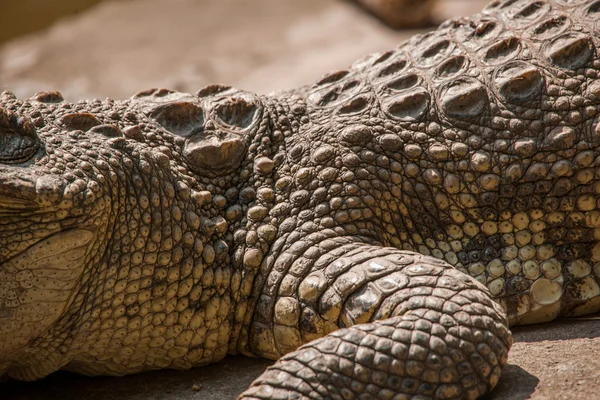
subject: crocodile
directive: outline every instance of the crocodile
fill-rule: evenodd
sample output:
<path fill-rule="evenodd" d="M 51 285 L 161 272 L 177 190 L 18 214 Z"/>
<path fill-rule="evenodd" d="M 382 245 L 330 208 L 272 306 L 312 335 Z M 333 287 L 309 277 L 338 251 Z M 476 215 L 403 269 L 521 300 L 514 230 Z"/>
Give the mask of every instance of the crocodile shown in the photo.
<path fill-rule="evenodd" d="M 240 399 L 473 399 L 491 391 L 499 380 L 512 343 L 509 326 L 590 314 L 600 310 L 600 56 L 600 0 L 495 0 L 474 17 L 451 19 L 430 33 L 418 35 L 387 52 L 369 55 L 346 69 L 326 74 L 312 85 L 262 96 L 216 83 L 191 94 L 162 89 L 145 90 L 122 102 L 109 99 L 66 102 L 59 92 L 41 92 L 28 99 L 18 99 L 8 90 L 0 95 L 0 373 L 17 380 L 35 380 L 61 369 L 88 375 L 122 375 L 157 369 L 187 369 L 219 361 L 229 353 L 277 360 L 241 395 Z"/>

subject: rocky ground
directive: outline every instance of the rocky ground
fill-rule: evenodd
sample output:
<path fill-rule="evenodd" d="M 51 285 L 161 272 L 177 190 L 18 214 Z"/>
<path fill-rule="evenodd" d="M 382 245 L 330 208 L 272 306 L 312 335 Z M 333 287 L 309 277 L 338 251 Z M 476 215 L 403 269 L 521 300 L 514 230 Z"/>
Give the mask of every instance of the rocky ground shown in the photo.
<path fill-rule="evenodd" d="M 194 91 L 208 83 L 221 82 L 262 93 L 309 83 L 326 71 L 342 68 L 367 53 L 392 48 L 415 31 L 391 31 L 349 1 L 333 0 L 123 0 L 104 2 L 74 17 L 63 19 L 49 29 L 11 41 L 0 47 L 0 89 L 11 89 L 21 98 L 42 90 L 60 90 L 68 100 L 75 101 L 81 98 L 125 98 L 144 88 L 167 87 L 185 91 Z M 563 320 L 550 324 L 515 329 L 516 342 L 510 355 L 510 362 L 496 391 L 486 399 L 600 399 L 600 316 L 574 320 Z M 88 378 L 66 373 L 56 373 L 42 381 L 31 383 L 8 382 L 0 385 L 0 399 L 31 400 L 87 399 L 92 400 L 233 400 L 270 362 L 231 357 L 216 365 L 189 371 L 160 371 L 121 378 Z M 441 0 L 442 6 L 437 12 L 440 18 L 473 13 L 482 8 L 487 0 Z M 4 19 L 22 17 L 3 15 Z"/>

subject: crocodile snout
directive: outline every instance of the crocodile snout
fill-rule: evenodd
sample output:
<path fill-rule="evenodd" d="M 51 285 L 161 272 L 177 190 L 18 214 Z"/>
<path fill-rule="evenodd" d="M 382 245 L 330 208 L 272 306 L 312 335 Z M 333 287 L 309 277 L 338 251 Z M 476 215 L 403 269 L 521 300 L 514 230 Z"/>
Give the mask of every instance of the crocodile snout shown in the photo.
<path fill-rule="evenodd" d="M 29 119 L 18 116 L 0 107 L 0 164 L 14 164 L 23 163 L 33 157 L 40 147 L 40 140 L 36 133 L 35 126 Z"/>

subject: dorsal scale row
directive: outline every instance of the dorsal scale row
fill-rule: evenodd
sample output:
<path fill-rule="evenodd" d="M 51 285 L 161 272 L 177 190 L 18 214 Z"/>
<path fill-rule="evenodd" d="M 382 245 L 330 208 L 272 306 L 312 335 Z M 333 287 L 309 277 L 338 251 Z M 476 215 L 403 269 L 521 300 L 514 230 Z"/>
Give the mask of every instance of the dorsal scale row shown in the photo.
<path fill-rule="evenodd" d="M 544 127 L 526 125 L 528 121 L 537 120 L 541 113 L 555 112 L 564 124 L 577 123 L 577 116 L 566 113 L 571 108 L 564 102 L 565 96 L 576 94 L 583 98 L 574 105 L 579 109 L 585 108 L 585 99 L 596 95 L 597 87 L 583 88 L 578 84 L 577 72 L 593 79 L 597 74 L 596 59 L 597 31 L 586 31 L 584 27 L 563 32 L 574 24 L 569 13 L 587 14 L 592 20 L 597 12 L 598 4 L 587 2 L 564 7 L 551 7 L 549 1 L 529 2 L 492 2 L 487 11 L 471 19 L 458 19 L 449 21 L 436 31 L 429 34 L 415 37 L 395 51 L 372 56 L 356 64 L 352 69 L 329 74 L 314 85 L 307 99 L 309 104 L 314 105 L 315 118 L 319 118 L 319 109 L 334 107 L 337 115 L 353 114 L 369 108 L 375 98 L 383 114 L 379 116 L 397 121 L 398 129 L 420 131 L 430 123 L 444 125 L 445 130 L 488 128 L 500 131 L 510 128 L 514 132 L 511 122 L 518 125 L 516 130 L 536 132 Z M 566 87 L 559 84 L 566 80 Z M 504 10 L 497 14 L 496 9 Z"/>

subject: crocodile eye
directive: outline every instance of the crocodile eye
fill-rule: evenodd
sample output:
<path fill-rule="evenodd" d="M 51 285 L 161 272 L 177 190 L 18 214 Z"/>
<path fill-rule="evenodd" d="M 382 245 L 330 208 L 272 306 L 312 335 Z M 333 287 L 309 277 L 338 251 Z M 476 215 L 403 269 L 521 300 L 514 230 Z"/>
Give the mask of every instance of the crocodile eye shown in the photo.
<path fill-rule="evenodd" d="M 37 136 L 34 125 L 27 119 L 19 117 L 0 108 L 0 163 L 11 164 L 20 163 L 26 161 L 36 153 L 40 146 L 40 142 Z"/>
<path fill-rule="evenodd" d="M 204 126 L 204 114 L 202 108 L 194 103 L 182 101 L 164 104 L 158 107 L 150 114 L 164 129 L 178 136 L 187 137 L 202 130 Z"/>

